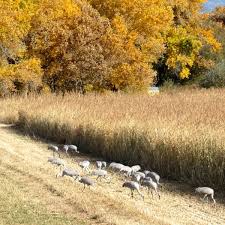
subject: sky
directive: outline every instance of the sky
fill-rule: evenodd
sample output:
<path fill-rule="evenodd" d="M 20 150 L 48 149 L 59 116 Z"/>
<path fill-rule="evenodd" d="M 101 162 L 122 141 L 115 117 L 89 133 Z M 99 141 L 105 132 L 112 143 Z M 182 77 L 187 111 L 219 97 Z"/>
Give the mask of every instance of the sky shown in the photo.
<path fill-rule="evenodd" d="M 214 9 L 215 7 L 223 5 L 225 6 L 225 0 L 209 0 L 205 3 L 204 10 L 206 11 L 210 11 Z"/>

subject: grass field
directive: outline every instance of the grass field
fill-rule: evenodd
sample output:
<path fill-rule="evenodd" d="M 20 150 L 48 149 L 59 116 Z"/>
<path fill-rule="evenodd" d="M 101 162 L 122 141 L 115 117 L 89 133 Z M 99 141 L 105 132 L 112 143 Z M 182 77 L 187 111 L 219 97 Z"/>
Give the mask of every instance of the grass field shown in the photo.
<path fill-rule="evenodd" d="M 38 136 L 60 143 L 64 142 L 77 144 L 81 152 L 92 153 L 96 156 L 101 156 L 108 160 L 120 161 L 129 164 L 141 164 L 144 168 L 156 170 L 165 178 L 185 181 L 195 185 L 204 185 L 211 186 L 216 189 L 222 189 L 225 184 L 225 129 L 225 90 L 220 89 L 216 90 L 188 90 L 172 92 L 164 92 L 155 96 L 150 96 L 141 94 L 129 95 L 116 94 L 112 95 L 85 95 L 69 94 L 63 97 L 54 95 L 32 96 L 27 98 L 15 97 L 0 100 L 1 107 L 0 118 L 1 122 L 17 122 L 22 129 L 31 135 Z"/>
<path fill-rule="evenodd" d="M 48 157 L 53 155 L 47 149 L 47 143 L 33 140 L 17 132 L 12 128 L 7 127 L 0 124 L 0 225 L 122 225 L 175 225 L 188 225 L 225 224 L 225 213 L 224 201 L 216 191 L 215 197 L 218 203 L 214 207 L 211 202 L 207 203 L 200 200 L 200 196 L 196 196 L 190 186 L 175 182 L 161 181 L 164 187 L 161 191 L 161 199 L 159 200 L 155 195 L 153 199 L 144 188 L 140 190 L 145 196 L 144 202 L 136 192 L 133 200 L 130 196 L 130 191 L 122 187 L 122 184 L 126 178 L 109 172 L 110 182 L 102 181 L 96 181 L 94 177 L 95 185 L 92 189 L 87 188 L 82 192 L 83 187 L 79 182 L 66 177 L 56 179 L 55 175 L 60 170 L 47 162 Z M 87 159 L 91 161 L 91 170 L 96 168 L 94 164 L 96 159 L 84 154 L 80 154 L 73 157 L 62 155 L 62 156 L 68 166 L 74 168 L 82 174 L 81 168 L 78 167 L 78 162 L 82 160 Z"/>

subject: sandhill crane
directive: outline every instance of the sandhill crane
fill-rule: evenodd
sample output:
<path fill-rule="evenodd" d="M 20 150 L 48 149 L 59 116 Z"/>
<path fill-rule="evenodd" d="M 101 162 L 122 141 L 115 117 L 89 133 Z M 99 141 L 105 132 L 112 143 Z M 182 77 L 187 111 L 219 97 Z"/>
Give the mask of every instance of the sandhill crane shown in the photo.
<path fill-rule="evenodd" d="M 107 163 L 104 161 L 102 161 L 102 169 L 105 169 L 107 167 Z"/>
<path fill-rule="evenodd" d="M 108 174 L 106 170 L 105 170 L 97 169 L 99 170 L 95 170 L 90 174 L 93 176 L 97 176 L 97 181 L 100 177 L 100 181 L 101 179 L 102 178 L 106 179 L 107 174 Z"/>
<path fill-rule="evenodd" d="M 128 166 L 123 166 L 120 170 L 120 172 L 126 172 L 124 173 L 128 176 L 130 176 L 132 172 L 132 168 Z"/>
<path fill-rule="evenodd" d="M 145 176 L 149 173 L 151 172 L 149 170 L 145 170 L 142 172 L 146 175 Z"/>
<path fill-rule="evenodd" d="M 212 188 L 206 187 L 199 187 L 195 189 L 196 194 L 197 193 L 204 194 L 203 201 L 207 196 L 207 202 L 208 200 L 208 195 L 210 196 L 214 204 L 216 203 L 215 199 L 214 198 L 214 190 Z"/>
<path fill-rule="evenodd" d="M 90 163 L 88 160 L 85 160 L 81 162 L 80 161 L 79 165 L 84 171 L 88 171 L 89 173 L 89 169 Z"/>
<path fill-rule="evenodd" d="M 68 145 L 68 150 L 73 151 L 71 152 L 79 153 L 78 148 L 76 145 Z"/>
<path fill-rule="evenodd" d="M 48 150 L 52 150 L 53 152 L 53 156 L 54 158 L 56 151 L 59 157 L 60 157 L 59 149 L 58 146 L 54 145 L 50 144 L 52 145 L 48 145 Z"/>
<path fill-rule="evenodd" d="M 131 196 L 133 199 L 133 196 L 134 198 L 133 193 L 135 189 L 142 198 L 144 201 L 144 196 L 140 191 L 140 187 L 138 183 L 133 181 L 127 181 L 123 183 L 122 187 L 125 187 L 130 189 L 131 191 Z"/>
<path fill-rule="evenodd" d="M 88 177 L 82 177 L 78 178 L 80 183 L 83 183 L 84 185 L 83 191 L 86 187 L 86 185 L 89 186 L 89 187 L 94 185 L 94 181 Z"/>
<path fill-rule="evenodd" d="M 110 162 L 109 168 L 115 171 L 120 171 L 124 166 L 124 165 L 120 163 L 112 162 L 111 164 Z"/>
<path fill-rule="evenodd" d="M 149 179 L 144 179 L 142 182 L 142 186 L 144 186 L 148 188 L 148 195 L 149 193 L 149 189 L 151 192 L 153 198 L 153 194 L 152 189 L 155 191 L 159 198 L 160 200 L 160 195 L 158 191 L 158 187 L 157 183 L 152 180 L 153 179 L 149 177 Z"/>
<path fill-rule="evenodd" d="M 58 158 L 54 158 L 50 157 L 49 159 L 48 157 L 48 162 L 49 162 L 54 165 L 59 166 L 65 166 L 65 163 L 62 159 Z"/>
<path fill-rule="evenodd" d="M 61 146 L 61 148 L 58 148 L 62 151 L 67 153 L 65 154 L 68 154 L 69 146 L 67 145 L 62 145 L 64 146 Z"/>
<path fill-rule="evenodd" d="M 68 176 L 74 178 L 75 180 L 79 177 L 79 173 L 75 170 L 70 168 L 62 168 L 64 169 L 60 169 L 60 171 L 56 176 L 57 179 L 60 175 L 62 177 L 64 176 Z"/>
<path fill-rule="evenodd" d="M 142 172 L 138 172 L 140 171 L 133 173 L 133 175 L 138 175 L 142 178 L 140 179 L 143 179 L 147 176 Z"/>
<path fill-rule="evenodd" d="M 132 176 L 131 180 L 139 183 L 141 179 L 141 176 L 138 174 L 132 174 Z"/>
<path fill-rule="evenodd" d="M 141 171 L 141 169 L 140 165 L 136 165 L 131 167 L 133 173 L 138 172 L 140 169 Z"/>
<path fill-rule="evenodd" d="M 163 186 L 159 183 L 160 177 L 156 172 L 150 171 L 152 172 L 147 173 L 146 178 L 149 177 L 155 182 L 158 184 L 156 185 Z"/>
<path fill-rule="evenodd" d="M 96 161 L 96 165 L 98 169 L 101 169 L 106 168 L 107 164 L 105 161 Z"/>

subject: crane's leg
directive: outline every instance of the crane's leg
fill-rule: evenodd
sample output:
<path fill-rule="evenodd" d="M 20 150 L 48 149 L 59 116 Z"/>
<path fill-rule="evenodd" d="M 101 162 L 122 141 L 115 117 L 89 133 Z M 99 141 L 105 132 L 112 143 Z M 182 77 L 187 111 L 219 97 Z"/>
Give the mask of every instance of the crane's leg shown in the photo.
<path fill-rule="evenodd" d="M 133 198 L 134 197 L 133 192 L 133 190 L 131 190 L 131 197 Z"/>
<path fill-rule="evenodd" d="M 141 190 L 137 190 L 137 191 L 144 201 L 144 195 L 139 191 Z"/>
<path fill-rule="evenodd" d="M 62 176 L 60 172 L 57 174 L 56 173 L 56 178 L 60 177 L 60 174 Z"/>
<path fill-rule="evenodd" d="M 159 192 L 158 192 L 156 188 L 155 191 L 159 198 L 160 200 L 160 196 L 161 197 Z"/>
<path fill-rule="evenodd" d="M 151 191 L 152 199 L 154 197 L 153 194 L 152 188 Z"/>
<path fill-rule="evenodd" d="M 205 194 L 203 198 L 203 202 L 207 196 L 207 194 Z"/>
<path fill-rule="evenodd" d="M 216 202 L 212 193 L 211 198 L 214 204 L 216 204 Z"/>

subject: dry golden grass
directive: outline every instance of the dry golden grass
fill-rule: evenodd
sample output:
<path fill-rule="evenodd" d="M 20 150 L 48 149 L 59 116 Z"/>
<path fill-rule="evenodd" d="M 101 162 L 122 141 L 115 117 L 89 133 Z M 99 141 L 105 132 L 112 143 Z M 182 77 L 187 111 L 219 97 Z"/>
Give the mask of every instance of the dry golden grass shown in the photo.
<path fill-rule="evenodd" d="M 32 96 L 27 98 L 15 97 L 1 100 L 0 120 L 4 122 L 17 122 L 24 131 L 62 144 L 65 139 L 69 143 L 77 144 L 82 152 L 92 153 L 97 156 L 101 156 L 109 160 L 121 161 L 128 164 L 140 164 L 147 169 L 150 168 L 159 172 L 162 176 L 167 178 L 188 181 L 195 185 L 200 184 L 214 187 L 218 189 L 224 187 L 225 183 L 225 119 L 225 90 L 189 90 L 174 92 L 167 92 L 151 97 L 147 95 L 84 95 L 69 94 L 63 97 L 54 95 Z"/>
<path fill-rule="evenodd" d="M 214 208 L 211 203 L 207 204 L 200 201 L 199 196 L 195 196 L 193 191 L 184 193 L 178 191 L 183 189 L 190 190 L 184 185 L 169 183 L 164 183 L 164 188 L 161 193 L 161 199 L 147 195 L 147 190 L 141 189 L 145 196 L 144 202 L 136 193 L 134 199 L 131 199 L 130 192 L 122 187 L 124 176 L 112 175 L 109 170 L 109 173 L 112 178 L 110 183 L 97 181 L 95 187 L 82 191 L 83 186 L 78 182 L 67 177 L 55 179 L 55 175 L 59 170 L 47 162 L 47 158 L 53 154 L 47 150 L 47 144 L 42 142 L 38 142 L 17 134 L 12 128 L 4 128 L 0 125 L 0 187 L 0 224 L 3 225 L 52 225 L 98 225 L 143 225 L 154 224 L 158 225 L 175 224 L 189 225 L 194 224 L 202 225 L 209 224 L 225 224 L 225 207 L 221 204 L 217 192 L 215 197 L 218 203 Z M 81 172 L 78 163 L 74 162 L 74 159 L 63 155 L 63 159 L 66 161 L 67 165 Z M 75 158 L 78 161 L 86 159 L 92 160 L 91 169 L 95 168 L 94 165 L 94 158 L 90 158 L 86 155 L 80 155 Z"/>

